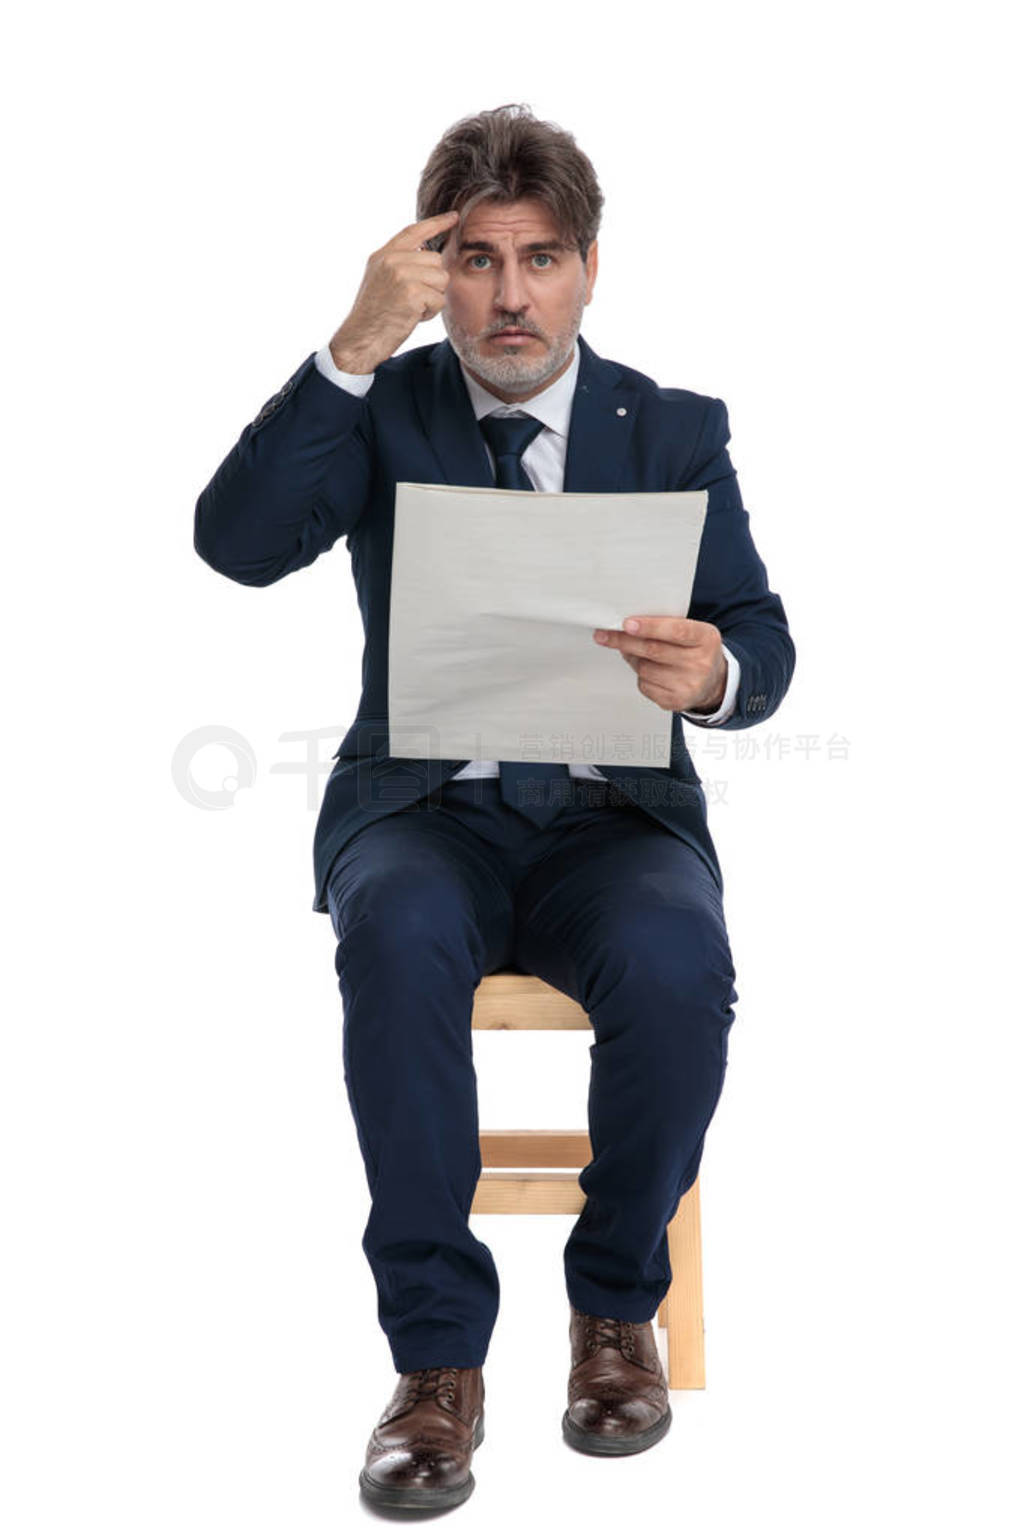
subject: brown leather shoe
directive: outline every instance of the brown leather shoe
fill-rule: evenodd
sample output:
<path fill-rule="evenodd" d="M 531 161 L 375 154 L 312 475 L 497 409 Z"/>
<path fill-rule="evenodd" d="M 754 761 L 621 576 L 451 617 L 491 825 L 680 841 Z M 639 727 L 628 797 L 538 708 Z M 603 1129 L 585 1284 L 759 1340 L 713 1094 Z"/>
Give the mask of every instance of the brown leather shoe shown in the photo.
<path fill-rule="evenodd" d="M 571 1306 L 570 1333 L 572 1364 L 569 1378 L 568 1407 L 562 1421 L 564 1438 L 574 1449 L 593 1454 L 630 1454 L 647 1449 L 667 1434 L 672 1418 L 667 1385 L 657 1351 L 652 1322 L 634 1323 L 582 1313 Z"/>
<path fill-rule="evenodd" d="M 359 1482 L 366 1499 L 381 1506 L 443 1510 L 466 1501 L 476 1486 L 470 1468 L 473 1451 L 484 1439 L 482 1367 L 462 1368 L 432 1367 L 401 1374 L 393 1395 L 371 1434 Z"/>

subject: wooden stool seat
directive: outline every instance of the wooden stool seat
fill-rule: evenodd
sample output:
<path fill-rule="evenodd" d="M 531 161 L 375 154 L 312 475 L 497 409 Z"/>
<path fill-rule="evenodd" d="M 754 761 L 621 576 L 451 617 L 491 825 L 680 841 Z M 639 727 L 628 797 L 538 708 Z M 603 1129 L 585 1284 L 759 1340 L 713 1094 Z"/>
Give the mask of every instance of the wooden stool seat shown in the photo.
<path fill-rule="evenodd" d="M 470 1211 L 480 1214 L 579 1214 L 586 1200 L 577 1173 L 591 1161 L 592 1150 L 587 1130 L 481 1130 L 480 1137 L 482 1170 Z M 672 1283 L 658 1310 L 657 1323 L 668 1330 L 668 1385 L 672 1390 L 705 1388 L 704 1332 L 699 1177 L 683 1197 L 667 1229 Z M 513 971 L 499 971 L 483 978 L 475 993 L 472 1028 L 493 1030 L 562 1029 L 593 1030 L 587 1014 L 577 1002 L 537 977 Z"/>

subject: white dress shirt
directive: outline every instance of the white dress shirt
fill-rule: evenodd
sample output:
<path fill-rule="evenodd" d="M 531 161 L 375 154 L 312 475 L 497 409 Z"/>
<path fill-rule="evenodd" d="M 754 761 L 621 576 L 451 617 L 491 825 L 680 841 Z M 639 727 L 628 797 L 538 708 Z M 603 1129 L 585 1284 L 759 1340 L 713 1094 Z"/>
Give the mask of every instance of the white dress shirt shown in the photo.
<path fill-rule="evenodd" d="M 520 406 L 508 404 L 489 392 L 459 363 L 476 419 L 486 415 L 511 416 L 527 415 L 543 421 L 543 428 L 525 449 L 521 462 L 536 491 L 560 492 L 563 488 L 569 424 L 580 359 L 579 347 L 576 343 L 570 365 L 558 379 Z M 733 713 L 740 679 L 739 662 L 723 643 L 722 648 L 728 671 L 724 697 L 718 710 L 708 713 L 680 711 L 687 719 L 707 727 L 722 723 Z M 354 395 L 365 396 L 372 384 L 375 374 L 350 374 L 336 368 L 328 343 L 315 356 L 316 367 L 325 378 Z M 499 763 L 495 760 L 473 760 L 452 777 L 467 778 L 499 776 Z M 569 775 L 578 778 L 605 779 L 605 775 L 594 765 L 569 763 Z M 494 470 L 494 455 L 483 438 L 489 461 Z"/>

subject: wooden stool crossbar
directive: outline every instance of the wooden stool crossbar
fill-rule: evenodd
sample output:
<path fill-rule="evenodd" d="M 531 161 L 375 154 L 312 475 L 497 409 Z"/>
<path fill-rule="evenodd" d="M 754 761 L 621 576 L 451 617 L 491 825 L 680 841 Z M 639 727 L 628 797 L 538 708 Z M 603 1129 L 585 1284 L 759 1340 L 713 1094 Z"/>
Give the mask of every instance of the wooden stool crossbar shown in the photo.
<path fill-rule="evenodd" d="M 592 1151 L 588 1131 L 523 1129 L 480 1131 L 482 1170 L 471 1208 L 473 1214 L 579 1214 L 586 1200 L 577 1173 L 591 1161 Z M 657 1324 L 667 1328 L 669 1388 L 674 1390 L 705 1388 L 704 1331 L 699 1177 L 683 1197 L 667 1229 L 672 1283 L 658 1310 Z M 483 978 L 475 993 L 472 1028 L 494 1030 L 555 1029 L 592 1030 L 591 1022 L 581 1005 L 537 977 L 512 971 L 499 971 Z"/>

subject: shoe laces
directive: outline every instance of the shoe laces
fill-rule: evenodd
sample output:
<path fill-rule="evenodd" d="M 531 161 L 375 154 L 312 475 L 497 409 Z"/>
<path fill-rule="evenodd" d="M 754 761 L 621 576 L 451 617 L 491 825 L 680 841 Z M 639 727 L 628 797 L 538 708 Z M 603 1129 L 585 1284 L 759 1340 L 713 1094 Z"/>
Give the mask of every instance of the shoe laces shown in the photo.
<path fill-rule="evenodd" d="M 596 1349 L 606 1346 L 610 1346 L 620 1350 L 626 1357 L 631 1357 L 634 1350 L 634 1326 L 633 1322 L 612 1318 L 596 1318 L 589 1319 L 585 1329 L 585 1337 L 588 1348 Z"/>
<path fill-rule="evenodd" d="M 404 1385 L 403 1397 L 409 1405 L 424 1399 L 434 1396 L 447 1407 L 453 1407 L 457 1375 L 457 1368 L 432 1367 L 419 1369 L 409 1373 L 409 1379 Z"/>

